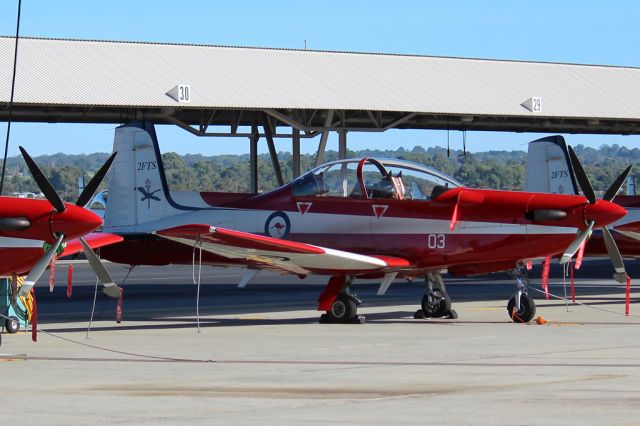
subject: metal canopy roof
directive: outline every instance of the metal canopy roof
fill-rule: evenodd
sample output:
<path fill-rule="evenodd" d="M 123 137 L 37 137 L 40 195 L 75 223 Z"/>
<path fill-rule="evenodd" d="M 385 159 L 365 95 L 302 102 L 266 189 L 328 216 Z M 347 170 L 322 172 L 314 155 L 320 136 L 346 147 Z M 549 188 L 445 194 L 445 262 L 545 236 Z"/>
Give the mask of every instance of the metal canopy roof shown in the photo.
<path fill-rule="evenodd" d="M 263 112 L 270 116 L 271 127 L 292 126 L 311 136 L 328 129 L 379 131 L 392 128 L 525 131 L 632 134 L 640 132 L 640 68 L 381 54 L 171 44 L 20 38 L 13 119 L 17 121 L 119 123 L 142 118 L 161 123 L 201 126 L 193 132 L 205 134 L 209 125 L 227 125 L 233 135 L 240 126 L 250 126 L 261 122 Z M 10 94 L 14 37 L 0 37 L 0 120 L 6 121 Z M 189 86 L 189 102 L 178 102 L 177 90 L 180 85 Z M 540 101 L 538 112 L 533 106 Z"/>

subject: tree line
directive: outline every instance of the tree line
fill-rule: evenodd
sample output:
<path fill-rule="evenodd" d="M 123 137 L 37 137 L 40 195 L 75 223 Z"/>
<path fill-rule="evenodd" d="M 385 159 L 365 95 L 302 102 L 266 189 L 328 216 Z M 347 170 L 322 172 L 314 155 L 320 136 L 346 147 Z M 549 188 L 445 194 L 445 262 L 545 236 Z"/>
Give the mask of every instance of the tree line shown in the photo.
<path fill-rule="evenodd" d="M 491 151 L 471 153 L 437 147 L 424 148 L 416 145 L 413 149 L 348 151 L 348 156 L 355 158 L 365 157 L 396 158 L 412 161 L 430 166 L 452 176 L 469 187 L 511 190 L 522 190 L 524 185 L 526 152 L 522 151 Z M 228 155 L 206 156 L 198 154 L 179 155 L 173 151 L 162 155 L 169 188 L 176 191 L 204 191 L 249 192 L 249 155 Z M 107 159 L 108 153 L 97 153 L 85 155 L 71 155 L 59 153 L 34 158 L 59 194 L 67 201 L 74 201 L 78 194 L 78 178 L 84 176 L 87 181 Z M 586 170 L 596 191 L 604 191 L 627 165 L 640 163 L 640 148 L 631 149 L 615 144 L 602 146 L 598 149 L 578 145 L 574 147 Z M 10 157 L 7 161 L 7 171 L 3 195 L 15 192 L 39 192 L 21 157 Z M 269 154 L 260 154 L 258 160 L 259 191 L 265 191 L 275 188 L 277 184 Z M 279 157 L 283 176 L 286 182 L 293 178 L 291 152 L 280 152 Z M 301 170 L 308 170 L 314 166 L 315 154 L 302 154 L 301 159 Z M 338 155 L 336 151 L 327 151 L 326 156 L 327 161 L 336 160 Z M 640 176 L 640 167 L 632 172 L 638 180 Z M 108 174 L 100 188 L 106 190 Z"/>

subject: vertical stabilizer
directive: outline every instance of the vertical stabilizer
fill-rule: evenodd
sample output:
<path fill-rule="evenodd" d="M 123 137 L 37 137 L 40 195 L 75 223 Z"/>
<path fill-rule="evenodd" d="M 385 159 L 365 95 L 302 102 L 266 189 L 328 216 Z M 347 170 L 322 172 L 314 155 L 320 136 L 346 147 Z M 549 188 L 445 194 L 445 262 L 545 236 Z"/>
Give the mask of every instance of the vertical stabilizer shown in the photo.
<path fill-rule="evenodd" d="M 525 191 L 562 194 L 578 194 L 577 187 L 572 166 L 565 141 L 562 136 L 557 135 L 539 139 L 529 143 L 526 165 L 525 187 Z"/>
<path fill-rule="evenodd" d="M 176 213 L 168 199 L 168 192 L 162 169 L 162 164 L 154 126 L 149 122 L 134 122 L 119 127 L 115 130 L 114 145 L 113 150 L 119 152 L 111 168 L 108 189 L 108 200 L 105 215 L 105 227 L 114 229 L 126 227 L 134 227 L 140 224 L 156 220 Z"/>

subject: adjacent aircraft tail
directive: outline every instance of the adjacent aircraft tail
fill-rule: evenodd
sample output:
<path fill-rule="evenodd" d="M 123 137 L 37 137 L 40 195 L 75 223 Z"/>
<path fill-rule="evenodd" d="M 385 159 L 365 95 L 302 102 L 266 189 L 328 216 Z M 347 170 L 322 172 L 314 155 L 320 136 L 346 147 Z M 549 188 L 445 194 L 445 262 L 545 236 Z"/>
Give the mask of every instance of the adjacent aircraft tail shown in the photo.
<path fill-rule="evenodd" d="M 116 231 L 120 229 L 134 231 L 131 227 L 144 223 L 153 221 L 177 213 L 172 201 L 168 190 L 154 126 L 149 122 L 134 122 L 119 127 L 115 130 L 114 145 L 113 150 L 119 152 L 111 168 L 108 189 L 108 199 L 105 214 L 104 228 Z"/>
<path fill-rule="evenodd" d="M 525 191 L 530 192 L 538 192 L 562 194 L 579 194 L 572 165 L 564 138 L 561 136 L 557 135 L 543 138 L 533 141 L 529 143 L 526 165 L 525 187 Z"/>

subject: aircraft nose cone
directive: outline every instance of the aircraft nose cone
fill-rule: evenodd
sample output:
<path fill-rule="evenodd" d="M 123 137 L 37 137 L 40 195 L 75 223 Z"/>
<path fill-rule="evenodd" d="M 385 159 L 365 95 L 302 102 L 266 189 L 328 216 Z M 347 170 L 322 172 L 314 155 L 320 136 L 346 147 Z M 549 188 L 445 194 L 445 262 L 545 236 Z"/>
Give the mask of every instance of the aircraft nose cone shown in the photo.
<path fill-rule="evenodd" d="M 51 223 L 51 228 L 54 234 L 61 233 L 65 235 L 66 239 L 78 238 L 88 233 L 93 231 L 102 225 L 102 219 L 94 213 L 89 210 L 73 205 L 67 205 L 67 209 L 63 212 L 54 214 Z"/>
<path fill-rule="evenodd" d="M 627 210 L 617 204 L 603 200 L 599 200 L 594 204 L 587 204 L 585 208 L 585 218 L 588 220 L 594 220 L 597 226 L 602 227 L 619 220 L 627 214 Z"/>

